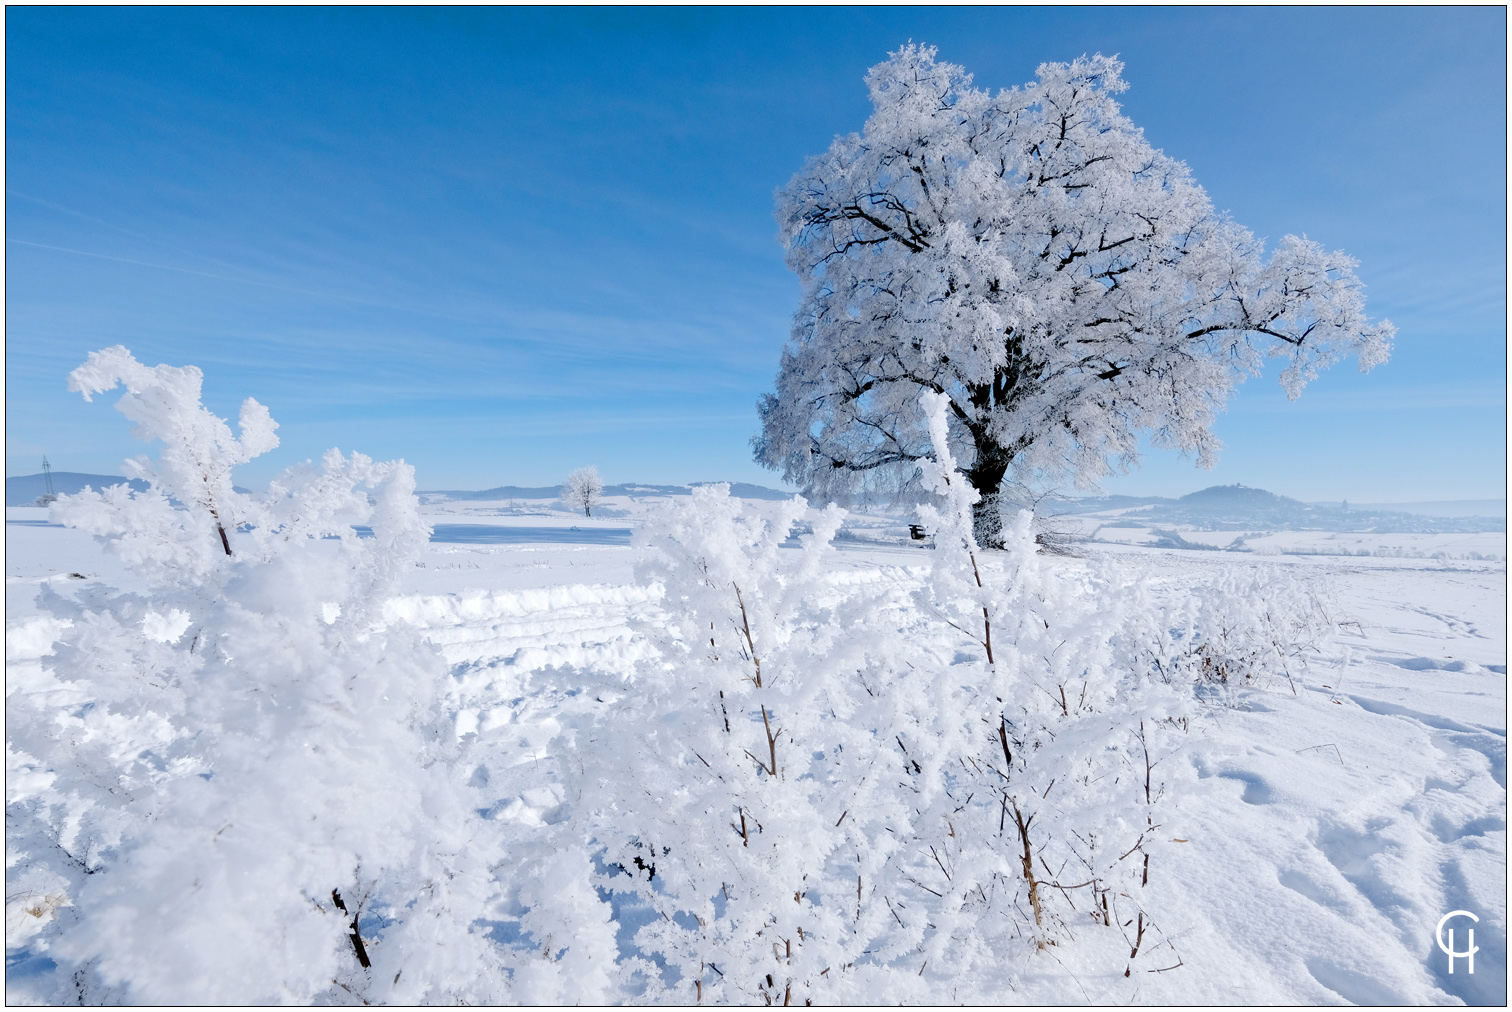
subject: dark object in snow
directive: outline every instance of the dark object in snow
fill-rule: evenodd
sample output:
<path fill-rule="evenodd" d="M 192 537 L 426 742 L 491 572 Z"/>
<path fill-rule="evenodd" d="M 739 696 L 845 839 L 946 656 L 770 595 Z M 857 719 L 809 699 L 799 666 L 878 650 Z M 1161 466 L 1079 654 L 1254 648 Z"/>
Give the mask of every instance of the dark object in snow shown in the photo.
<path fill-rule="evenodd" d="M 351 930 L 350 937 L 356 956 L 361 966 L 365 969 L 370 968 L 371 964 L 361 937 L 359 925 L 359 917 L 354 914 L 350 926 Z M 349 912 L 338 891 L 334 888 L 331 894 L 334 904 L 345 914 Z"/>

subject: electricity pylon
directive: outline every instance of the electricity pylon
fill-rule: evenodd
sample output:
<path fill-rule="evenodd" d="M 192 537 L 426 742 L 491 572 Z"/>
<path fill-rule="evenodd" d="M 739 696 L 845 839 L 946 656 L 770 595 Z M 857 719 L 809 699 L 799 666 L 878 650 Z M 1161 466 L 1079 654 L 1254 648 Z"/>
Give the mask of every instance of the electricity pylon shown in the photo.
<path fill-rule="evenodd" d="M 48 506 L 57 499 L 52 477 L 50 463 L 44 455 L 42 463 L 45 486 L 45 492 L 37 501 L 38 506 Z"/>

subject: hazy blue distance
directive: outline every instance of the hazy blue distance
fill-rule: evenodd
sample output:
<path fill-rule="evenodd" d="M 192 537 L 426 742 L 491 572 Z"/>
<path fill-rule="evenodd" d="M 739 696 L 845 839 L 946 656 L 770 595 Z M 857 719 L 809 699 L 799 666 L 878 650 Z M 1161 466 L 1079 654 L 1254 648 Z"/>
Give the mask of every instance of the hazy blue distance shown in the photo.
<path fill-rule="evenodd" d="M 1038 63 L 1102 50 L 1127 62 L 1125 109 L 1156 145 L 1187 161 L 1216 204 L 1263 237 L 1299 232 L 1358 257 L 1372 312 L 1401 327 L 1394 361 L 1364 377 L 1346 362 L 1288 404 L 1271 377 L 1247 383 L 1218 428 L 1228 447 L 1215 472 L 1162 453 L 1106 491 L 1174 495 L 1216 483 L 1243 482 L 1302 499 L 1407 500 L 1505 495 L 1505 9 L 1395 10 L 908 10 L 86 9 L 12 8 L 7 11 L 7 475 L 36 472 L 44 452 L 60 470 L 115 472 L 122 458 L 142 451 L 106 396 L 87 406 L 63 382 L 89 350 L 123 342 L 145 362 L 201 365 L 210 407 L 230 418 L 249 394 L 270 405 L 285 445 L 237 475 L 249 485 L 333 445 L 415 463 L 422 488 L 555 484 L 570 468 L 596 462 L 607 481 L 778 480 L 749 460 L 757 396 L 770 387 L 798 293 L 775 240 L 771 194 L 809 157 L 865 122 L 864 70 L 909 38 L 930 43 L 993 89 L 1029 81 Z"/>

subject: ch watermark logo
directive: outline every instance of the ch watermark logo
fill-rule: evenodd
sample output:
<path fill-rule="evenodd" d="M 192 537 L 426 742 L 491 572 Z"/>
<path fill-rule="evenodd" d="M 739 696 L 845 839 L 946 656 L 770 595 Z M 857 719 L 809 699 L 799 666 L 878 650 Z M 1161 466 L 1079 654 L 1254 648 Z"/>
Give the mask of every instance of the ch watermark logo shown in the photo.
<path fill-rule="evenodd" d="M 1470 974 L 1474 974 L 1474 954 L 1479 950 L 1475 943 L 1474 928 L 1466 929 L 1467 939 L 1467 948 L 1461 951 L 1455 949 L 1455 931 L 1452 927 L 1447 930 L 1447 942 L 1445 927 L 1450 920 L 1457 917 L 1467 917 L 1478 924 L 1479 919 L 1475 914 L 1464 910 L 1457 910 L 1446 913 L 1437 924 L 1436 935 L 1437 946 L 1448 956 L 1448 972 L 1453 975 L 1456 958 L 1467 958 L 1467 969 Z"/>

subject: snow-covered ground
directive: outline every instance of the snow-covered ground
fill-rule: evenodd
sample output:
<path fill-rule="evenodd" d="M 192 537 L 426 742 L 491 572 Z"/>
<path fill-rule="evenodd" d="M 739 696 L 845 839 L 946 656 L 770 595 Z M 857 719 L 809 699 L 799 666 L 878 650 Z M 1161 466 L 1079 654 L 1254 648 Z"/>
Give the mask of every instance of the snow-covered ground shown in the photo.
<path fill-rule="evenodd" d="M 1091 539 L 1108 544 L 1134 545 L 1242 551 L 1264 556 L 1311 555 L 1506 562 L 1506 533 L 1497 531 L 1452 533 L 1233 530 L 1209 531 L 1189 527 L 1097 525 L 1089 532 Z"/>
<path fill-rule="evenodd" d="M 1019 969 L 1019 999 L 1066 1003 L 1108 999 L 1139 1002 L 1357 1004 L 1504 1003 L 1506 996 L 1506 534 L 1413 536 L 1286 532 L 1248 540 L 1254 554 L 1149 547 L 1139 528 L 1103 528 L 1097 539 L 1047 564 L 1074 570 L 1108 554 L 1161 587 L 1188 587 L 1223 567 L 1282 566 L 1323 595 L 1344 625 L 1343 646 L 1296 683 L 1247 689 L 1202 709 L 1166 770 L 1170 790 L 1160 831 L 1170 839 L 1155 872 L 1168 877 L 1167 959 L 1130 981 L 1088 974 L 1046 951 Z M 606 500 L 593 518 L 573 516 L 549 501 L 433 502 L 424 508 L 436 536 L 386 612 L 389 621 L 420 627 L 453 667 L 457 732 L 508 740 L 524 762 L 548 748 L 557 727 L 554 698 L 535 690 L 564 671 L 629 672 L 639 651 L 631 620 L 651 593 L 635 583 L 630 533 L 659 498 L 622 496 Z M 48 523 L 44 509 L 7 508 L 7 663 L 33 661 L 49 644 L 32 601 L 40 585 L 130 584 L 131 576 L 86 535 Z M 839 540 L 841 570 L 905 580 L 928 561 L 927 546 L 907 539 L 906 517 L 857 515 Z M 1440 917 L 1458 909 L 1477 914 L 1475 973 L 1460 958 L 1452 973 L 1434 938 Z M 547 784 L 491 801 L 492 817 L 543 826 L 556 802 Z M 9 958 L 8 1000 L 38 998 L 49 963 L 22 950 Z"/>
<path fill-rule="evenodd" d="M 1504 501 L 1488 500 L 1361 507 L 1344 504 L 1307 504 L 1262 490 L 1236 485 L 1211 487 L 1177 499 L 1114 496 L 1046 501 L 1052 526 L 1080 538 L 1108 543 L 1194 550 L 1220 550 L 1261 555 L 1307 555 L 1507 561 Z"/>

